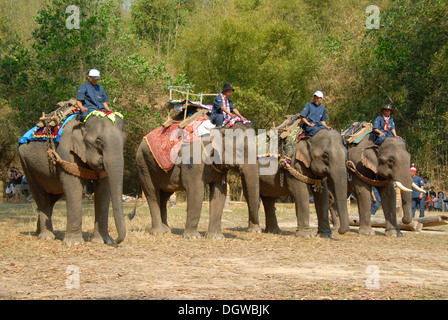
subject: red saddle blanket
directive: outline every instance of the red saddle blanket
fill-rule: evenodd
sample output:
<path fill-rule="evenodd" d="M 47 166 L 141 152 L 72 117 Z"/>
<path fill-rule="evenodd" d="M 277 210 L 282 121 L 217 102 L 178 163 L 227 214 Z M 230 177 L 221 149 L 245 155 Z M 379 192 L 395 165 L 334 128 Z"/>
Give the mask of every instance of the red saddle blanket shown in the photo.
<path fill-rule="evenodd" d="M 166 172 L 173 168 L 182 145 L 191 143 L 199 139 L 198 132 L 198 128 L 204 121 L 209 119 L 206 117 L 201 117 L 194 121 L 183 129 L 178 128 L 178 124 L 173 124 L 166 128 L 163 126 L 158 127 L 146 135 L 143 139 L 146 141 L 151 152 L 160 167 Z"/>

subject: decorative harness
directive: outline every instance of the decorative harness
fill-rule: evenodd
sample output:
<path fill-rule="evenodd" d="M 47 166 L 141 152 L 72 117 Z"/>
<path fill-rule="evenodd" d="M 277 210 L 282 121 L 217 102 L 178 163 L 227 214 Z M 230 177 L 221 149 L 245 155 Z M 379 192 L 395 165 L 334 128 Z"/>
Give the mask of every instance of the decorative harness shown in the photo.
<path fill-rule="evenodd" d="M 98 171 L 86 168 L 80 166 L 75 163 L 69 162 L 61 159 L 54 147 L 54 143 L 50 134 L 46 140 L 52 140 L 48 144 L 47 156 L 54 165 L 59 164 L 66 172 L 70 174 L 84 179 L 91 180 L 97 180 L 102 179 L 107 177 L 107 172 L 104 170 L 100 170 Z M 123 119 L 123 115 L 118 112 L 106 113 L 96 110 L 88 115 L 84 120 L 84 124 L 87 119 L 91 116 L 107 117 L 114 124 L 117 116 Z"/>
<path fill-rule="evenodd" d="M 220 93 L 223 102 L 223 106 L 230 114 L 230 104 L 227 97 L 222 93 Z M 223 115 L 225 120 L 229 119 L 230 117 L 226 112 L 222 111 Z"/>
<path fill-rule="evenodd" d="M 323 183 L 327 180 L 327 176 L 321 179 L 314 179 L 306 176 L 302 174 L 293 168 L 285 158 L 281 158 L 279 161 L 279 165 L 288 171 L 293 177 L 302 182 L 304 182 L 310 185 L 312 185 L 315 192 L 321 192 L 323 187 Z"/>
<path fill-rule="evenodd" d="M 389 184 L 391 180 L 377 180 L 371 179 L 365 176 L 357 170 L 355 165 L 353 161 L 349 160 L 346 163 L 347 168 L 351 171 L 355 173 L 358 177 L 360 179 L 364 182 L 372 186 L 379 187 L 383 187 Z"/>

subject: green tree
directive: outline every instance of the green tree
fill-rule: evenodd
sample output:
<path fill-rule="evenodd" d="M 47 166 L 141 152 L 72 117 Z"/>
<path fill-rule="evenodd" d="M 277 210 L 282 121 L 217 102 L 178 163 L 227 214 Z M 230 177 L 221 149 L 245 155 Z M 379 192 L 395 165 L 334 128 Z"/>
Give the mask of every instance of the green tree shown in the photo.
<path fill-rule="evenodd" d="M 224 82 L 232 82 L 237 89 L 234 94 L 239 104 L 238 108 L 259 127 L 270 127 L 273 121 L 280 122 L 285 114 L 299 112 L 312 93 L 310 87 L 315 84 L 319 53 L 314 50 L 312 40 L 307 36 L 306 27 L 308 23 L 307 16 L 301 1 L 233 0 L 235 1 L 212 1 L 196 7 L 190 15 L 186 24 L 180 33 L 175 61 L 178 71 L 186 74 L 188 81 L 195 84 L 195 91 L 214 93 L 220 91 Z"/>
<path fill-rule="evenodd" d="M 136 34 L 142 39 L 149 40 L 157 49 L 157 53 L 159 57 L 163 56 L 169 58 L 170 54 L 175 51 L 177 44 L 178 32 L 184 23 L 185 18 L 192 6 L 194 1 L 190 0 L 138 0 L 133 3 L 131 12 L 132 20 Z"/>

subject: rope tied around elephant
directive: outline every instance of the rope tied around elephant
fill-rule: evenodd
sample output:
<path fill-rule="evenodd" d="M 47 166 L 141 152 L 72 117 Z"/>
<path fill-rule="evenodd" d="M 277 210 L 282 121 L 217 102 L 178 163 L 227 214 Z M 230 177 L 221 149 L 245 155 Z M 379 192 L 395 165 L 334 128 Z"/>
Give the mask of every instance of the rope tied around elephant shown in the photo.
<path fill-rule="evenodd" d="M 306 176 L 302 174 L 293 168 L 286 160 L 286 159 L 283 158 L 279 160 L 279 165 L 284 168 L 295 178 L 300 181 L 304 182 L 313 186 L 315 192 L 321 192 L 323 188 L 323 184 L 326 180 L 327 178 L 326 177 L 321 179 L 314 179 Z"/>
<path fill-rule="evenodd" d="M 354 162 L 350 160 L 346 162 L 346 165 L 349 170 L 355 173 L 358 177 L 359 178 L 366 183 L 372 186 L 379 187 L 383 187 L 389 184 L 390 182 L 390 180 L 377 180 L 371 179 L 366 177 L 357 170 L 355 164 L 353 163 Z"/>
<path fill-rule="evenodd" d="M 97 171 L 81 167 L 74 163 L 69 162 L 61 159 L 60 157 L 54 149 L 49 149 L 47 152 L 48 157 L 53 161 L 53 165 L 57 163 L 68 173 L 81 178 L 91 180 L 97 180 L 102 179 L 107 177 L 107 172 L 103 170 Z"/>

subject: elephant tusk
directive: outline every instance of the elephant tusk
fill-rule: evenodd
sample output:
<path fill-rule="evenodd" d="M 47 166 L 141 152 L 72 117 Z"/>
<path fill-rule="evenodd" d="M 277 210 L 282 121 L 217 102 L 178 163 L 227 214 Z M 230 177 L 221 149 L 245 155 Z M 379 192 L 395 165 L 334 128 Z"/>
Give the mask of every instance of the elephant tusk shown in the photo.
<path fill-rule="evenodd" d="M 423 189 L 419 187 L 413 182 L 412 185 L 413 188 L 418 191 L 422 193 L 426 193 L 427 192 Z"/>
<path fill-rule="evenodd" d="M 397 181 L 395 182 L 398 188 L 403 191 L 408 192 L 412 192 L 412 189 L 410 189 L 402 185 L 400 182 Z"/>

